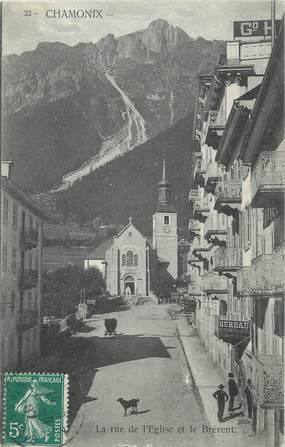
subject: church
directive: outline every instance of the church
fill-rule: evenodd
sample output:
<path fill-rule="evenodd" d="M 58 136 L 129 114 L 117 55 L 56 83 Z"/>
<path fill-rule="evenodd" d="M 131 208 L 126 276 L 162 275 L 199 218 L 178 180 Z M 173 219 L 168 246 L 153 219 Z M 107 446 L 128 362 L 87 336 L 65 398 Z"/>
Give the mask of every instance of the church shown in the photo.
<path fill-rule="evenodd" d="M 152 216 L 153 224 L 153 233 L 152 237 L 145 236 L 137 229 L 131 217 L 125 228 L 108 243 L 104 242 L 106 249 L 104 259 L 96 259 L 96 253 L 100 252 L 99 247 L 94 251 L 93 262 L 103 262 L 105 266 L 104 276 L 107 290 L 112 296 L 124 295 L 130 295 L 135 298 L 148 296 L 153 293 L 158 296 L 169 295 L 178 276 L 178 247 L 177 224 L 177 213 L 171 201 L 171 187 L 166 175 L 165 157 L 163 163 L 162 178 L 158 185 L 158 198 L 156 210 Z"/>

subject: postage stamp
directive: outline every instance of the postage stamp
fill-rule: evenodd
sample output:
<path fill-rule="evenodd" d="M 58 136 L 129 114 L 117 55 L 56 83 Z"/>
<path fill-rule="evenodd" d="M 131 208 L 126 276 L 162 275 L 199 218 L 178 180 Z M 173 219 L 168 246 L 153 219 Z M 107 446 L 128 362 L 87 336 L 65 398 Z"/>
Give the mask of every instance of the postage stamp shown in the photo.
<path fill-rule="evenodd" d="M 68 401 L 68 376 L 64 374 L 40 373 L 6 373 L 4 377 L 4 400 L 3 404 L 4 414 L 3 432 L 4 445 L 62 446 L 64 444 L 67 431 Z"/>

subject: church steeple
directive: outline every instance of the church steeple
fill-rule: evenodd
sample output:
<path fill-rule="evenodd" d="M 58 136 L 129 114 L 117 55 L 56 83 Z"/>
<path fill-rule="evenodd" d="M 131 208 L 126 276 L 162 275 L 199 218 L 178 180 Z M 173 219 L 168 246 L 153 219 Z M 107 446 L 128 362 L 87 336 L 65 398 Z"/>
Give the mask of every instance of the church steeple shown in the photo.
<path fill-rule="evenodd" d="M 163 212 L 167 211 L 171 212 L 175 212 L 175 210 L 172 204 L 171 203 L 171 187 L 169 182 L 166 177 L 166 161 L 165 154 L 163 158 L 162 178 L 158 185 L 158 196 L 157 211 L 161 211 Z"/>

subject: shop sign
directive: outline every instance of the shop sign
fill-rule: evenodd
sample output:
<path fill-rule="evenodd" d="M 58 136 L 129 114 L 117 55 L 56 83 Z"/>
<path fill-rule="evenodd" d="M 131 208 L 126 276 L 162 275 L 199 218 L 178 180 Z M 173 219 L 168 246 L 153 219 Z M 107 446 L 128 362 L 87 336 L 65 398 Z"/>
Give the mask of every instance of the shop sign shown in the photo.
<path fill-rule="evenodd" d="M 254 21 L 250 20 L 245 21 L 233 21 L 234 31 L 234 38 L 241 37 L 254 37 L 258 36 L 269 37 L 271 36 L 272 25 L 271 24 L 271 20 L 256 20 Z M 276 19 L 275 23 L 276 29 L 277 34 L 280 27 L 281 21 Z"/>
<path fill-rule="evenodd" d="M 216 336 L 221 339 L 230 342 L 232 341 L 236 343 L 250 336 L 250 321 L 236 320 L 232 320 L 224 318 L 217 316 L 216 319 Z"/>

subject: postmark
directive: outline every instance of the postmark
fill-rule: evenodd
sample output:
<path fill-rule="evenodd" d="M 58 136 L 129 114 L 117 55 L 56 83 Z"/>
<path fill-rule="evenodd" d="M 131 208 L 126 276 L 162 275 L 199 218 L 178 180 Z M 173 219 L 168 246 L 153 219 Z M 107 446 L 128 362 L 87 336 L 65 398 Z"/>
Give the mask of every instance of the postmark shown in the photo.
<path fill-rule="evenodd" d="M 3 401 L 4 415 L 3 432 L 4 445 L 62 446 L 65 441 L 67 429 L 68 403 L 68 377 L 66 374 L 38 373 L 6 373 L 4 376 L 4 403 Z"/>

